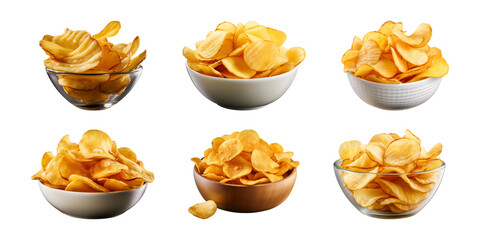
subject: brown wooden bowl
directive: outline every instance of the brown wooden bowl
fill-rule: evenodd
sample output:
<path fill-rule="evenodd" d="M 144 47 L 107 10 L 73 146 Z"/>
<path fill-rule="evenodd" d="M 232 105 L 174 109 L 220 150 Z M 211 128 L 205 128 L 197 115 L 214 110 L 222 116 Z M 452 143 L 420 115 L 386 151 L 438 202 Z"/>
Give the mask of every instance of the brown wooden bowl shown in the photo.
<path fill-rule="evenodd" d="M 267 183 L 251 186 L 221 183 L 207 179 L 199 174 L 195 166 L 194 168 L 194 179 L 197 187 L 200 193 L 205 200 L 214 200 L 220 210 L 221 209 L 234 212 L 257 212 L 271 209 L 279 205 L 286 200 L 292 190 L 296 180 L 297 172 L 295 167 L 286 178 L 280 181 L 273 183 Z"/>

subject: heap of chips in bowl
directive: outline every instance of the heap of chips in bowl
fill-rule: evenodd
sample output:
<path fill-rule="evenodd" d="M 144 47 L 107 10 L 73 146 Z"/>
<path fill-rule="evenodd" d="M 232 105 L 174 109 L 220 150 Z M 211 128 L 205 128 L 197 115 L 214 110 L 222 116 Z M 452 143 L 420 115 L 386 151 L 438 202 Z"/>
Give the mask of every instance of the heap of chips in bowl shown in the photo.
<path fill-rule="evenodd" d="M 122 43 L 116 44 L 110 43 L 107 38 L 115 36 L 119 31 L 121 27 L 119 21 L 112 21 L 102 30 L 98 33 L 92 36 L 86 31 L 80 30 L 74 31 L 67 28 L 63 34 L 55 36 L 49 35 L 45 35 L 40 42 L 41 47 L 49 57 L 44 62 L 45 66 L 52 70 L 69 73 L 78 73 L 76 74 L 58 74 L 59 80 L 59 84 L 63 86 L 66 93 L 76 99 L 88 102 L 92 99 L 107 101 L 109 94 L 121 94 L 130 82 L 130 78 L 128 74 L 110 75 L 107 73 L 128 72 L 137 68 L 146 57 L 146 50 L 134 57 L 135 54 L 139 48 L 140 40 L 138 36 L 129 44 Z M 87 74 L 97 74 L 89 76 Z"/>
<path fill-rule="evenodd" d="M 212 139 L 212 147 L 204 151 L 204 159 L 192 158 L 191 160 L 195 163 L 197 171 L 205 178 L 222 183 L 245 185 L 254 185 L 263 183 L 276 182 L 281 180 L 288 176 L 294 168 L 298 166 L 300 162 L 292 160 L 293 152 L 284 152 L 282 146 L 277 143 L 273 143 L 269 144 L 259 137 L 258 133 L 253 130 L 245 130 L 240 132 L 235 132 L 230 135 L 226 135 Z"/>
<path fill-rule="evenodd" d="M 51 152 L 47 152 L 43 155 L 41 163 L 42 169 L 32 176 L 32 180 L 38 180 L 45 185 L 49 187 L 70 191 L 83 192 L 105 192 L 129 190 L 141 187 L 146 182 L 152 182 L 154 179 L 154 174 L 146 170 L 142 161 L 138 160 L 136 154 L 130 149 L 126 147 L 117 148 L 116 143 L 105 133 L 99 130 L 90 130 L 85 132 L 82 138 L 78 144 L 70 142 L 69 135 L 65 135 L 58 144 L 56 156 Z"/>
<path fill-rule="evenodd" d="M 429 196 L 440 179 L 441 171 L 430 171 L 438 168 L 444 164 L 439 156 L 442 151 L 442 146 L 439 142 L 428 151 L 421 145 L 421 140 L 407 129 L 403 138 L 393 133 L 385 133 L 374 135 L 369 143 L 365 145 L 356 140 L 345 142 L 340 146 L 339 153 L 342 160 L 340 167 L 349 171 L 342 171 L 343 184 L 348 188 L 356 202 L 363 207 L 374 210 L 398 213 L 410 211 L 420 206 L 423 201 Z"/>
<path fill-rule="evenodd" d="M 216 77 L 240 79 L 261 78 L 279 75 L 291 71 L 305 59 L 305 49 L 298 47 L 293 47 L 289 49 L 282 46 L 288 36 L 284 32 L 258 24 L 257 22 L 251 21 L 244 24 L 240 23 L 236 25 L 229 22 L 223 22 L 219 24 L 215 30 L 208 33 L 206 39 L 196 42 L 196 51 L 184 46 L 183 54 L 187 61 L 189 67 L 193 70 L 200 73 Z"/>
<path fill-rule="evenodd" d="M 344 72 L 350 72 L 355 76 L 373 82 L 388 84 L 398 84 L 416 82 L 428 78 L 439 78 L 444 76 L 448 73 L 449 67 L 442 55 L 441 50 L 435 47 L 427 46 L 432 36 L 432 29 L 429 24 L 423 23 L 419 25 L 415 32 L 408 36 L 403 29 L 403 24 L 387 21 L 382 25 L 378 31 L 373 31 L 369 32 L 361 39 L 355 35 L 351 48 L 345 52 L 341 60 L 344 65 Z"/>

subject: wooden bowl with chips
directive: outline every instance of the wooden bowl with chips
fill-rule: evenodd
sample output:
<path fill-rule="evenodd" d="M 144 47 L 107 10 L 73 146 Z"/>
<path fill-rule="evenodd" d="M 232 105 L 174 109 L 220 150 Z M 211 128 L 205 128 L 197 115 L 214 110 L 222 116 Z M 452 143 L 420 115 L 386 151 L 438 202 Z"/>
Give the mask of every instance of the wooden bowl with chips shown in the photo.
<path fill-rule="evenodd" d="M 199 73 L 193 70 L 186 64 L 187 71 L 194 85 L 199 90 L 201 94 L 211 101 L 223 107 L 231 109 L 237 109 L 241 110 L 245 109 L 255 109 L 270 104 L 278 99 L 288 90 L 294 79 L 298 70 L 298 66 L 292 70 L 283 74 L 271 77 L 248 79 L 235 79 L 215 77 Z"/>
<path fill-rule="evenodd" d="M 109 192 L 75 192 L 52 188 L 45 185 L 39 182 L 39 186 L 42 193 L 48 202 L 54 207 L 63 213 L 78 218 L 95 219 L 115 217 L 122 214 L 134 206 L 142 197 L 147 187 L 147 182 L 139 188 L 125 191 Z"/>
<path fill-rule="evenodd" d="M 197 187 L 200 193 L 205 200 L 213 200 L 217 205 L 221 209 L 234 212 L 256 212 L 263 211 L 274 208 L 284 202 L 288 197 L 292 190 L 296 180 L 297 172 L 296 168 L 292 169 L 287 177 L 277 182 L 260 184 L 251 186 L 223 183 L 210 180 L 200 175 L 194 166 L 194 179 Z"/>
<path fill-rule="evenodd" d="M 340 159 L 334 162 L 334 169 L 336 178 L 344 194 L 354 207 L 362 213 L 369 216 L 379 218 L 401 218 L 413 216 L 423 209 L 432 198 L 437 190 L 442 179 L 445 168 L 445 163 L 441 160 L 434 160 L 433 169 L 419 172 L 404 172 L 398 168 L 390 167 L 384 167 L 384 171 L 388 168 L 392 169 L 384 172 L 377 172 L 378 168 L 372 170 L 368 172 L 363 172 L 346 169 L 341 167 L 342 160 Z"/>
<path fill-rule="evenodd" d="M 416 82 L 401 84 L 386 84 L 369 81 L 354 76 L 350 73 L 347 74 L 351 87 L 360 99 L 369 104 L 378 108 L 389 110 L 401 110 L 415 107 L 422 104 L 432 97 L 440 85 L 442 78 L 429 78 Z"/>

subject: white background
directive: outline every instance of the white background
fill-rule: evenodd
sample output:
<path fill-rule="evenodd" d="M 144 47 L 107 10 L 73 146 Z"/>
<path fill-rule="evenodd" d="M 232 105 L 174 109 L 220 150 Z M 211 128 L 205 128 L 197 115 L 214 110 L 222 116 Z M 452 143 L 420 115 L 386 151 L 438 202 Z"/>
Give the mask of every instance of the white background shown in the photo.
<path fill-rule="evenodd" d="M 3 2 L 0 18 L 1 42 L 0 144 L 1 193 L 0 198 L 0 239 L 146 239 L 286 239 L 300 237 L 304 239 L 417 239 L 429 237 L 478 237 L 479 161 L 478 89 L 479 19 L 475 1 L 324 1 L 188 1 L 13 1 Z M 204 98 L 189 80 L 181 50 L 185 46 L 194 47 L 195 42 L 202 39 L 222 21 L 245 22 L 251 20 L 284 31 L 288 36 L 285 47 L 302 46 L 307 53 L 294 82 L 285 95 L 276 102 L 257 110 L 239 111 L 224 109 Z M 420 138 L 427 149 L 440 141 L 445 148 L 441 156 L 447 165 L 443 181 L 432 201 L 418 214 L 410 218 L 395 220 L 376 219 L 361 214 L 346 199 L 335 180 L 332 164 L 338 157 L 338 147 L 342 142 L 355 139 L 367 142 L 375 133 L 390 132 L 401 134 L 408 128 Z M 108 133 L 119 146 L 129 146 L 156 176 L 139 203 L 123 215 L 111 219 L 95 220 L 76 219 L 63 214 L 49 205 L 30 176 L 39 170 L 41 155 L 47 151 L 53 151 L 63 135 L 70 134 L 72 141 L 78 142 L 87 129 L 100 129 Z M 193 182 L 191 157 L 201 156 L 214 137 L 248 128 L 255 129 L 266 142 L 279 142 L 300 161 L 297 182 L 289 198 L 281 206 L 265 212 L 246 214 L 227 212 L 219 209 L 211 219 L 203 220 L 191 216 L 187 211 L 188 207 L 203 200 Z M 345 50 L 349 48 L 354 35 L 362 36 L 369 31 L 376 30 L 387 20 L 401 21 L 410 34 L 422 21 L 431 24 L 434 34 L 429 45 L 439 47 L 450 66 L 450 71 L 433 97 L 422 106 L 402 111 L 386 111 L 369 106 L 357 97 L 349 85 L 340 60 Z M 44 34 L 59 35 L 67 28 L 97 33 L 111 20 L 120 20 L 122 27 L 119 35 L 109 40 L 115 43 L 131 41 L 138 34 L 141 39 L 141 50 L 148 49 L 143 73 L 137 85 L 120 103 L 105 111 L 87 111 L 78 109 L 69 103 L 56 91 L 45 73 L 43 61 L 47 56 L 37 44 Z"/>

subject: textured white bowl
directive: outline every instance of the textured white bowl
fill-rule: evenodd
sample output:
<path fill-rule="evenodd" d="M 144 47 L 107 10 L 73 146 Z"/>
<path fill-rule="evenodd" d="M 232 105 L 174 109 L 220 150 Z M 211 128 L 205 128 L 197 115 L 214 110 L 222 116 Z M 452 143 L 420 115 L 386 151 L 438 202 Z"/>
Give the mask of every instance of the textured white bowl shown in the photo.
<path fill-rule="evenodd" d="M 193 83 L 196 87 L 206 98 L 223 107 L 233 109 L 252 109 L 264 106 L 273 102 L 280 98 L 287 90 L 292 83 L 298 70 L 298 66 L 294 69 L 286 73 L 272 77 L 251 79 L 233 79 L 213 77 L 199 73 L 186 66 L 188 73 Z"/>
<path fill-rule="evenodd" d="M 347 74 L 350 84 L 357 96 L 365 102 L 371 105 L 382 109 L 393 110 L 397 110 L 411 108 L 419 105 L 423 103 L 433 96 L 440 84 L 442 78 L 430 78 L 411 83 L 401 84 L 385 84 L 377 83 L 358 78 L 347 72 Z"/>
<path fill-rule="evenodd" d="M 146 184 L 139 188 L 127 191 L 113 192 L 105 193 L 75 192 L 62 190 L 51 188 L 39 183 L 40 189 L 45 198 L 53 207 L 66 214 L 74 217 L 91 219 L 106 218 L 117 216 L 125 212 L 135 205 L 142 197 L 146 189 Z"/>

